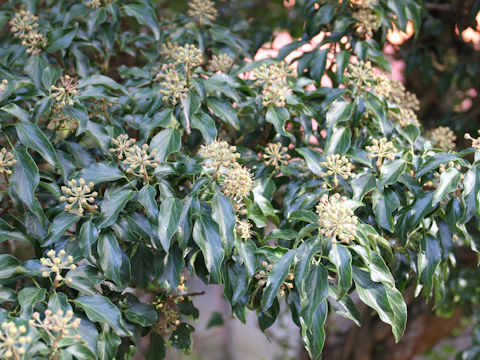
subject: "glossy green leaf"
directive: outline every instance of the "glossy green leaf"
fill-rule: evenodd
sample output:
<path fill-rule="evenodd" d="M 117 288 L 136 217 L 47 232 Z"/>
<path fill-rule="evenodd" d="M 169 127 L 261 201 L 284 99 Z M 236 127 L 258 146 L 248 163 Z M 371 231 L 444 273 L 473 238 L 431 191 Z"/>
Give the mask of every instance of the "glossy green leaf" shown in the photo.
<path fill-rule="evenodd" d="M 279 108 L 271 106 L 267 108 L 265 120 L 270 123 L 274 126 L 276 132 L 281 135 L 287 137 L 291 135 L 285 129 L 285 124 L 290 118 L 290 114 L 286 108 Z"/>
<path fill-rule="evenodd" d="M 100 215 L 96 221 L 95 226 L 100 229 L 107 227 L 115 223 L 120 213 L 125 207 L 128 202 L 133 196 L 134 194 L 132 190 L 113 190 L 106 193 L 103 200 L 100 204 Z"/>
<path fill-rule="evenodd" d="M 273 267 L 269 274 L 267 281 L 266 286 L 264 290 L 261 302 L 261 307 L 263 311 L 267 310 L 272 306 L 274 301 L 276 298 L 282 284 L 289 274 L 291 265 L 294 259 L 296 253 L 295 250 L 290 250 L 282 256 L 278 261 L 273 264 Z"/>
<path fill-rule="evenodd" d="M 424 286 L 426 296 L 429 297 L 433 286 L 434 280 L 433 278 L 436 270 L 441 261 L 442 254 L 439 241 L 434 236 L 424 235 L 420 242 L 420 253 L 418 254 L 418 258 L 417 263 L 419 275 L 419 279 Z"/>
<path fill-rule="evenodd" d="M 7 279 L 12 276 L 15 272 L 16 267 L 19 266 L 19 262 L 16 258 L 11 255 L 7 254 L 0 254 L 0 280 L 4 280 Z"/>
<path fill-rule="evenodd" d="M 160 240 L 160 243 L 165 251 L 168 252 L 170 247 L 170 243 L 172 238 L 177 231 L 180 224 L 182 209 L 183 211 L 183 204 L 181 200 L 172 197 L 166 199 L 161 203 L 158 215 L 158 236 Z"/>
<path fill-rule="evenodd" d="M 35 207 L 35 198 L 34 193 L 40 179 L 37 165 L 27 151 L 25 147 L 17 147 L 14 154 L 17 161 L 13 166 L 13 174 L 10 178 L 10 181 L 17 195 L 25 204 L 31 208 Z"/>
<path fill-rule="evenodd" d="M 129 283 L 131 276 L 131 271 L 130 262 L 127 255 L 120 246 L 116 238 L 112 232 L 103 232 L 98 239 L 97 249 L 99 256 L 99 263 L 106 276 L 115 282 L 119 288 L 124 289 Z"/>
<path fill-rule="evenodd" d="M 321 306 L 327 297 L 328 293 L 328 273 L 322 264 L 312 264 L 307 275 L 304 280 L 304 291 L 300 294 L 301 306 L 301 316 L 303 321 L 309 330 L 314 325 L 313 322 L 315 313 L 318 307 Z"/>
<path fill-rule="evenodd" d="M 90 320 L 101 324 L 105 323 L 109 325 L 116 334 L 120 336 L 128 336 L 130 335 L 123 323 L 120 311 L 108 298 L 100 295 L 94 295 L 90 296 L 84 296 L 77 298 L 74 302 L 75 305 L 82 309 Z"/>
<path fill-rule="evenodd" d="M 151 305 L 145 303 L 137 302 L 129 306 L 125 311 L 125 316 L 128 321 L 138 324 L 144 327 L 151 326 L 155 324 L 158 320 L 158 315 L 156 309 Z"/>
<path fill-rule="evenodd" d="M 141 4 L 132 4 L 124 5 L 123 9 L 127 15 L 135 17 L 139 24 L 144 25 L 150 28 L 154 35 L 155 40 L 158 41 L 160 38 L 160 27 L 154 10 L 149 4 L 145 2 Z"/>
<path fill-rule="evenodd" d="M 338 287 L 337 300 L 342 298 L 345 295 L 352 285 L 352 257 L 349 250 L 342 245 L 333 243 L 328 255 L 329 260 L 335 265 L 336 270 L 338 279 L 337 283 Z"/>
<path fill-rule="evenodd" d="M 174 153 L 179 151 L 181 147 L 181 142 L 180 133 L 177 129 L 170 128 L 163 130 L 153 137 L 150 143 L 150 150 L 156 149 L 157 153 L 155 157 L 161 161 L 161 162 L 165 162 L 170 154 Z"/>
<path fill-rule="evenodd" d="M 18 292 L 18 301 L 21 307 L 20 316 L 21 318 L 26 320 L 30 319 L 34 311 L 34 306 L 38 303 L 44 301 L 47 293 L 46 289 L 42 288 L 34 287 L 25 287 Z"/>
<path fill-rule="evenodd" d="M 121 170 L 115 165 L 111 163 L 95 163 L 78 172 L 77 177 L 79 178 L 83 178 L 87 183 L 92 182 L 96 184 L 103 182 L 108 182 L 117 180 L 125 178 L 125 177 Z"/>
<path fill-rule="evenodd" d="M 235 239 L 234 234 L 236 222 L 236 217 L 231 202 L 223 194 L 219 193 L 215 193 L 213 197 L 211 202 L 212 212 L 212 217 L 214 221 L 218 224 L 223 244 L 226 251 L 226 254 L 230 254 L 233 248 Z"/>
<path fill-rule="evenodd" d="M 217 283 L 221 283 L 221 267 L 225 253 L 220 235 L 220 231 L 218 225 L 211 218 L 204 216 L 200 216 L 196 219 L 193 231 L 193 238 L 195 242 L 200 248 L 202 252 L 206 266 L 213 281 Z"/>
<path fill-rule="evenodd" d="M 239 124 L 237 115 L 232 105 L 224 100 L 216 98 L 211 97 L 207 99 L 207 105 L 211 110 L 214 116 L 219 118 L 220 120 L 229 124 L 235 129 L 239 129 Z"/>
<path fill-rule="evenodd" d="M 49 246 L 58 241 L 65 233 L 68 229 L 72 228 L 75 223 L 80 219 L 80 216 L 76 214 L 67 212 L 61 212 L 55 217 L 49 227 L 47 236 L 42 244 L 43 248 Z"/>
<path fill-rule="evenodd" d="M 368 273 L 360 268 L 353 266 L 353 279 L 355 283 L 358 294 L 361 300 L 376 311 L 382 321 L 392 326 L 392 331 L 397 342 L 399 341 L 403 334 L 406 326 L 407 311 L 405 303 L 401 294 L 398 290 L 382 283 L 372 281 Z"/>
<path fill-rule="evenodd" d="M 432 205 L 435 206 L 448 194 L 453 191 L 457 189 L 461 179 L 461 174 L 457 169 L 453 168 L 449 168 L 444 172 L 440 176 L 440 182 L 437 188 L 435 189 L 432 202 Z"/>
<path fill-rule="evenodd" d="M 383 165 L 380 172 L 380 176 L 378 182 L 378 187 L 380 190 L 384 187 L 393 184 L 398 181 L 399 177 L 405 172 L 406 168 L 406 164 L 404 160 L 398 159 L 400 160 L 394 160 Z"/>

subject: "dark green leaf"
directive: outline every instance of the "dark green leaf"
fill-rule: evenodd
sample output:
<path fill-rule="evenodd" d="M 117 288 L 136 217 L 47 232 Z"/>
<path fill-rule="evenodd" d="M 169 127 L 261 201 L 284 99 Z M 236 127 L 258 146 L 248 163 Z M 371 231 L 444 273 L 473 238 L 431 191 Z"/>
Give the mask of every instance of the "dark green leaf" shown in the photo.
<path fill-rule="evenodd" d="M 286 108 L 279 108 L 271 106 L 267 110 L 265 118 L 266 121 L 273 124 L 276 132 L 280 135 L 287 137 L 291 136 L 285 129 L 285 124 L 290 118 L 290 114 Z"/>
<path fill-rule="evenodd" d="M 236 219 L 232 204 L 225 196 L 220 193 L 216 193 L 213 197 L 211 202 L 212 212 L 212 217 L 219 226 L 220 234 L 227 254 L 230 254 L 233 248 L 234 243 L 235 239 L 234 234 Z"/>
<path fill-rule="evenodd" d="M 125 252 L 121 249 L 117 240 L 113 233 L 111 231 L 100 234 L 98 241 L 97 248 L 100 265 L 105 274 L 116 283 L 119 288 L 123 289 L 127 286 L 131 276 L 130 262 Z"/>
<path fill-rule="evenodd" d="M 106 193 L 103 200 L 100 204 L 101 209 L 99 218 L 97 220 L 95 225 L 100 229 L 107 227 L 115 223 L 120 213 L 125 207 L 128 201 L 132 198 L 134 194 L 132 190 L 113 190 Z"/>
<path fill-rule="evenodd" d="M 182 209 L 183 211 L 183 204 L 181 200 L 172 197 L 166 199 L 161 203 L 158 215 L 158 235 L 161 244 L 166 253 L 168 252 L 170 247 L 170 243 L 173 236 L 177 231 L 180 224 Z"/>
<path fill-rule="evenodd" d="M 155 40 L 158 41 L 160 38 L 160 27 L 154 10 L 149 4 L 144 2 L 143 4 L 132 4 L 124 5 L 123 8 L 126 14 L 129 16 L 135 17 L 139 24 L 144 25 L 150 28 L 154 35 Z"/>
<path fill-rule="evenodd" d="M 352 257 L 349 250 L 342 245 L 333 243 L 328 255 L 329 259 L 335 266 L 337 274 L 338 280 L 337 282 L 338 286 L 337 300 L 342 298 L 345 295 L 352 285 Z"/>
<path fill-rule="evenodd" d="M 398 159 L 400 160 L 394 160 L 383 165 L 380 172 L 380 176 L 378 182 L 378 188 L 381 190 L 386 186 L 393 184 L 398 181 L 399 177 L 405 172 L 406 168 L 406 164 L 404 160 Z"/>
<path fill-rule="evenodd" d="M 128 336 L 130 335 L 127 329 L 126 329 L 122 320 L 120 311 L 108 298 L 100 295 L 93 295 L 91 296 L 84 296 L 77 298 L 74 302 L 77 306 L 84 310 L 87 316 L 90 320 L 101 324 L 105 323 L 109 325 L 116 334 L 120 336 Z"/>
<path fill-rule="evenodd" d="M 200 248 L 203 254 L 205 264 L 214 282 L 219 283 L 221 282 L 221 273 L 220 269 L 224 258 L 225 253 L 221 238 L 220 238 L 218 225 L 210 218 L 205 216 L 199 216 L 195 222 L 193 233 L 193 238 L 195 242 Z"/>
<path fill-rule="evenodd" d="M 20 317 L 23 319 L 30 319 L 33 313 L 35 304 L 41 302 L 45 299 L 46 293 L 46 289 L 42 288 L 32 287 L 26 287 L 19 291 L 18 296 L 18 301 L 21 307 Z"/>
<path fill-rule="evenodd" d="M 171 128 L 167 128 L 158 133 L 150 142 L 150 149 L 157 149 L 156 158 L 160 159 L 161 162 L 165 162 L 170 154 L 174 153 L 179 151 L 181 147 L 181 143 L 180 132 L 176 129 Z"/>

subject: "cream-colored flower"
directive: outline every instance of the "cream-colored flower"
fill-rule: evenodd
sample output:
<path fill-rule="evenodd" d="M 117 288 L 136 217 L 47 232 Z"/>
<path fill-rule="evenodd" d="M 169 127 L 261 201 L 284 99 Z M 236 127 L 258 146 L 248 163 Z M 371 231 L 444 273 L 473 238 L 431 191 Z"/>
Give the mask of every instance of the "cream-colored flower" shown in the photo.
<path fill-rule="evenodd" d="M 101 7 L 101 0 L 88 0 L 86 1 L 85 2 L 85 6 L 90 7 L 95 9 Z"/>
<path fill-rule="evenodd" d="M 124 159 L 122 164 L 130 166 L 128 167 L 127 172 L 136 176 L 144 178 L 147 181 L 149 181 L 148 168 L 152 168 L 155 169 L 160 161 L 156 156 L 158 149 L 153 149 L 149 154 L 149 147 L 147 144 L 143 144 L 141 148 L 140 146 L 134 145 L 127 150 L 125 161 Z"/>
<path fill-rule="evenodd" d="M 71 270 L 75 270 L 76 266 L 73 262 L 73 256 L 66 256 L 66 252 L 62 249 L 57 254 L 55 250 L 52 249 L 47 252 L 47 258 L 41 258 L 40 261 L 43 267 L 40 270 L 44 278 L 49 277 L 53 272 L 54 276 L 54 283 L 55 287 L 58 287 L 64 279 L 61 274 L 61 271 L 66 269 Z M 71 279 L 67 279 L 67 282 L 71 282 Z"/>
<path fill-rule="evenodd" d="M 187 96 L 188 89 L 187 82 L 182 74 L 176 70 L 173 66 L 169 66 L 165 64 L 162 67 L 162 72 L 156 76 L 157 80 L 161 81 L 159 85 L 163 88 L 159 91 L 163 95 L 162 100 L 165 102 L 169 102 L 173 105 L 177 104 L 179 99 Z"/>
<path fill-rule="evenodd" d="M 22 325 L 18 326 L 12 321 L 5 321 L 1 323 L 0 330 L 0 359 L 21 359 L 25 353 L 25 345 L 31 343 L 31 337 L 23 335 L 28 331 L 26 327 Z"/>
<path fill-rule="evenodd" d="M 269 106 L 273 106 L 281 108 L 286 106 L 286 98 L 288 95 L 289 91 L 288 87 L 284 86 L 280 84 L 277 85 L 273 84 L 265 85 L 262 90 L 262 105 L 265 107 Z"/>
<path fill-rule="evenodd" d="M 382 96 L 386 98 L 388 98 L 392 90 L 390 78 L 387 75 L 383 74 L 376 74 L 374 77 L 375 84 L 374 91 L 377 95 Z"/>
<path fill-rule="evenodd" d="M 251 231 L 252 224 L 246 219 L 240 220 L 237 217 L 236 226 L 236 231 L 238 235 L 241 239 L 246 240 L 250 239 L 252 234 Z"/>
<path fill-rule="evenodd" d="M 45 48 L 47 44 L 47 39 L 43 34 L 33 31 L 29 32 L 26 36 L 22 38 L 22 45 L 26 47 L 27 48 L 26 50 L 27 54 L 37 55 L 41 53 L 43 48 Z"/>
<path fill-rule="evenodd" d="M 178 50 L 179 47 L 177 42 L 168 42 L 166 43 L 162 43 L 161 46 L 160 55 L 166 60 L 174 59 Z"/>
<path fill-rule="evenodd" d="M 258 281 L 258 285 L 261 287 L 266 284 L 270 273 L 274 266 L 266 261 L 263 261 L 261 265 L 261 270 L 258 271 L 255 277 Z M 279 295 L 284 297 L 286 289 L 292 289 L 294 286 L 294 273 L 293 269 L 290 269 L 289 273 L 286 278 L 282 283 L 280 287 Z"/>
<path fill-rule="evenodd" d="M 403 107 L 399 106 L 398 108 L 398 112 L 393 111 L 389 109 L 388 115 L 393 121 L 398 123 L 400 126 L 405 127 L 412 124 L 418 127 L 420 126 L 420 123 L 417 116 L 413 110 Z"/>
<path fill-rule="evenodd" d="M 357 218 L 352 210 L 346 206 L 347 199 L 341 196 L 337 193 L 330 197 L 328 195 L 324 194 L 316 208 L 319 219 L 318 225 L 320 234 L 332 239 L 332 241 L 336 241 L 337 238 L 340 241 L 353 241 L 356 234 L 356 230 Z"/>
<path fill-rule="evenodd" d="M 455 149 L 455 142 L 457 138 L 453 131 L 448 127 L 440 126 L 436 128 L 431 130 L 427 134 L 434 144 L 439 148 L 447 151 Z"/>
<path fill-rule="evenodd" d="M 74 339 L 78 341 L 82 339 L 76 331 L 81 323 L 81 318 L 73 318 L 73 311 L 68 309 L 67 313 L 60 309 L 55 313 L 48 309 L 44 311 L 44 319 L 40 320 L 40 315 L 37 311 L 32 314 L 32 318 L 29 322 L 29 326 L 34 326 L 45 330 L 50 339 L 57 342 L 56 347 L 58 344 L 58 338 L 67 338 Z"/>
<path fill-rule="evenodd" d="M 281 165 L 286 165 L 291 158 L 288 152 L 288 147 L 283 147 L 281 143 L 269 143 L 265 149 L 265 151 L 263 155 L 264 161 L 265 166 L 274 166 L 278 170 Z"/>
<path fill-rule="evenodd" d="M 207 69 L 211 72 L 218 72 L 225 73 L 229 71 L 233 64 L 234 59 L 229 56 L 230 55 L 225 54 L 222 54 L 218 55 L 213 55 L 211 60 L 209 62 Z"/>
<path fill-rule="evenodd" d="M 275 83 L 281 83 L 286 84 L 287 78 L 291 76 L 294 76 L 294 72 L 285 61 L 280 61 L 269 65 L 263 64 L 257 68 L 253 70 L 253 75 L 256 80 L 254 84 L 256 86 L 267 85 L 271 85 Z"/>
<path fill-rule="evenodd" d="M 108 149 L 112 153 L 116 153 L 116 157 L 121 160 L 129 152 L 132 146 L 136 141 L 135 139 L 129 138 L 129 136 L 125 134 L 120 134 L 116 139 L 112 138 L 111 141 L 112 143 L 115 147 Z"/>
<path fill-rule="evenodd" d="M 15 13 L 14 17 L 10 19 L 9 23 L 10 27 L 10 31 L 12 32 L 14 37 L 22 39 L 26 37 L 30 32 L 35 32 L 38 27 L 38 22 L 37 24 L 38 17 L 29 12 L 30 11 L 20 10 L 19 12 Z"/>
<path fill-rule="evenodd" d="M 326 161 L 320 163 L 321 166 L 326 168 L 328 170 L 322 174 L 322 177 L 333 177 L 333 183 L 335 188 L 337 187 L 339 182 L 339 178 L 346 180 L 352 175 L 352 165 L 347 157 L 336 154 L 326 156 Z"/>
<path fill-rule="evenodd" d="M 204 159 L 202 164 L 208 169 L 214 168 L 214 177 L 216 178 L 221 174 L 219 173 L 224 173 L 227 169 L 232 168 L 239 166 L 237 162 L 241 154 L 236 153 L 236 146 L 231 146 L 225 141 L 220 141 L 216 139 L 209 144 L 202 145 L 198 151 L 198 155 Z"/>
<path fill-rule="evenodd" d="M 252 190 L 253 184 L 253 177 L 249 169 L 248 169 L 239 165 L 236 167 L 226 169 L 222 184 L 221 184 L 224 195 L 232 201 L 238 203 L 242 203 L 244 198 L 248 196 Z"/>
<path fill-rule="evenodd" d="M 358 93 L 364 91 L 373 87 L 375 80 L 375 76 L 374 71 L 370 62 L 369 61 L 365 62 L 360 60 L 355 63 L 349 64 L 348 69 L 345 75 L 346 80 L 348 85 L 356 88 Z"/>
<path fill-rule="evenodd" d="M 7 79 L 3 79 L 0 83 L 0 92 L 4 92 L 6 89 L 6 85 L 8 84 L 8 80 Z"/>
<path fill-rule="evenodd" d="M 187 44 L 183 46 L 178 46 L 176 50 L 173 55 L 174 64 L 176 65 L 183 64 L 187 70 L 187 71 L 196 67 L 200 66 L 204 61 L 203 55 L 200 49 L 198 49 L 195 45 L 191 44 Z"/>
<path fill-rule="evenodd" d="M 377 14 L 373 10 L 369 8 L 359 8 L 354 11 L 352 15 L 357 22 L 357 31 L 369 37 L 373 37 L 373 32 L 378 29 L 380 25 L 379 23 Z"/>
<path fill-rule="evenodd" d="M 480 137 L 476 138 L 474 138 L 468 133 L 467 132 L 464 136 L 465 139 L 473 141 L 472 142 L 471 147 L 478 149 L 480 149 Z M 479 133 L 480 135 L 480 131 L 479 129 Z"/>
<path fill-rule="evenodd" d="M 365 148 L 367 152 L 367 158 L 372 159 L 377 158 L 376 164 L 379 171 L 382 165 L 383 159 L 394 160 L 394 154 L 396 151 L 393 142 L 389 141 L 388 142 L 386 138 L 382 138 L 378 140 L 376 139 L 372 139 L 372 146 L 366 146 Z"/>
<path fill-rule="evenodd" d="M 57 108 L 61 108 L 67 105 L 72 106 L 74 103 L 72 97 L 79 94 L 78 88 L 78 84 L 76 80 L 68 75 L 64 75 L 60 79 L 61 84 L 58 87 L 54 85 L 51 86 L 51 90 L 53 90 L 51 97 L 55 99 Z"/>
<path fill-rule="evenodd" d="M 59 197 L 61 202 L 69 202 L 65 206 L 65 211 L 77 213 L 82 214 L 84 213 L 85 208 L 91 212 L 97 211 L 98 207 L 97 205 L 91 205 L 94 201 L 98 194 L 95 190 L 92 192 L 94 185 L 93 181 L 87 184 L 83 178 L 80 178 L 77 185 L 77 181 L 74 179 L 68 181 L 67 186 L 62 186 L 61 189 L 64 196 Z"/>
<path fill-rule="evenodd" d="M 213 1 L 209 0 L 191 0 L 188 4 L 189 9 L 187 11 L 188 16 L 192 17 L 201 27 L 205 24 L 213 23 L 215 20 L 218 12 Z"/>
<path fill-rule="evenodd" d="M 8 151 L 4 148 L 3 147 L 0 151 L 0 174 L 3 173 L 9 176 L 12 172 L 9 168 L 14 164 L 17 162 L 17 161 L 12 153 Z"/>

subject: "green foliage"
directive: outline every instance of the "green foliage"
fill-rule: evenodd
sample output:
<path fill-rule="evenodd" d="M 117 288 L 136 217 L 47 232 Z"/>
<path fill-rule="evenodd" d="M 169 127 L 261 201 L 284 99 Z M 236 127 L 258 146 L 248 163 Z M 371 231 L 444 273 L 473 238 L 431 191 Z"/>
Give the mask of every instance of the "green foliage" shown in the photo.
<path fill-rule="evenodd" d="M 0 308 L 1 333 L 15 339 L 7 348 L 0 338 L 0 358 L 129 359 L 134 355 L 139 336 L 151 337 L 146 359 L 162 359 L 167 345 L 190 352 L 197 313 L 185 284 L 186 277 L 197 276 L 207 284 L 222 284 L 234 316 L 244 323 L 246 310 L 256 311 L 262 332 L 276 321 L 282 301 L 287 303 L 310 357 L 320 360 L 325 339 L 325 320 L 333 312 L 362 325 L 354 293 L 389 325 L 397 342 L 405 331 L 408 310 L 401 293 L 409 286 L 434 303 L 440 313 L 447 315 L 464 294 L 450 285 L 464 273 L 456 268 L 458 248 L 480 249 L 480 145 L 473 139 L 473 147 L 460 152 L 441 148 L 437 139 L 425 135 L 417 118 L 418 100 L 399 83 L 372 71 L 372 66 L 389 72 L 391 66 L 382 51 L 388 28 L 405 29 L 409 20 L 421 35 L 422 20 L 431 21 L 421 1 L 296 1 L 296 9 L 304 26 L 302 39 L 284 47 L 276 58 L 250 62 L 266 33 L 246 31 L 246 20 L 224 9 L 225 19 L 206 0 L 191 2 L 189 9 L 171 10 L 176 16 L 165 16 L 154 1 L 100 0 L 77 1 L 8 1 L 0 8 L 0 24 L 12 30 L 1 34 L 0 87 L 1 199 L 0 241 L 10 253 L 0 255 Z M 281 61 L 321 32 L 327 32 L 320 44 L 297 56 L 295 66 Z M 220 326 L 224 321 L 214 312 L 208 326 Z M 330 79 L 332 87 L 322 87 L 321 77 Z M 478 338 L 466 356 L 478 352 Z M 29 251 L 14 251 L 19 243 Z"/>

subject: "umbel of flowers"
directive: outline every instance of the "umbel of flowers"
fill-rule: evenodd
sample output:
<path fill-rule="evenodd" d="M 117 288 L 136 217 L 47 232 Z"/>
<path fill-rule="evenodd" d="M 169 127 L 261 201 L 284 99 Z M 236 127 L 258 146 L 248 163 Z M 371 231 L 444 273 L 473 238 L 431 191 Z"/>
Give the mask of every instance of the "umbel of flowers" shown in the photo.
<path fill-rule="evenodd" d="M 25 346 L 31 342 L 31 336 L 26 336 L 27 328 L 23 325 L 18 326 L 12 321 L 6 321 L 1 323 L 0 330 L 0 359 L 11 359 L 20 360 L 25 353 Z"/>
<path fill-rule="evenodd" d="M 206 170 L 210 172 L 213 170 L 213 178 L 219 182 L 222 189 L 222 193 L 231 201 L 236 212 L 241 215 L 245 215 L 246 211 L 245 207 L 244 198 L 249 195 L 253 187 L 253 177 L 249 169 L 236 162 L 240 158 L 240 154 L 236 153 L 236 147 L 231 145 L 224 141 L 214 140 L 209 144 L 201 146 L 198 155 L 204 159 L 202 163 Z M 241 220 L 237 215 L 236 233 L 243 239 L 249 238 L 251 234 L 251 226 L 247 219 Z"/>
<path fill-rule="evenodd" d="M 337 193 L 329 197 L 326 193 L 322 196 L 319 203 L 316 208 L 319 219 L 318 222 L 319 230 L 320 234 L 334 241 L 350 241 L 354 240 L 356 233 L 357 218 L 352 210 L 346 205 L 347 198 Z"/>

